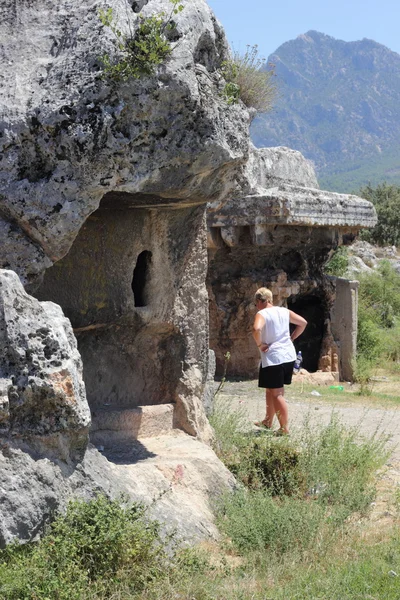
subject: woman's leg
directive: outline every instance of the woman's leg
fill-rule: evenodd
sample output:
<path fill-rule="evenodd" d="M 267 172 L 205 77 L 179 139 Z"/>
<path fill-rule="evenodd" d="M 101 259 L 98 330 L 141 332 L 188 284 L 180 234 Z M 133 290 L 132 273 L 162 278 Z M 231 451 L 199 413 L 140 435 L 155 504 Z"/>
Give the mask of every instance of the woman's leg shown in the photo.
<path fill-rule="evenodd" d="M 267 388 L 266 391 L 266 416 L 262 423 L 268 428 L 272 428 L 273 420 L 276 413 L 273 396 L 271 393 L 272 390 Z"/>
<path fill-rule="evenodd" d="M 271 402 L 274 408 L 274 413 L 276 413 L 280 426 L 281 431 L 286 434 L 289 433 L 288 426 L 288 410 L 286 401 L 284 397 L 284 387 L 280 388 L 274 388 L 267 390 L 267 396 L 270 391 Z"/>

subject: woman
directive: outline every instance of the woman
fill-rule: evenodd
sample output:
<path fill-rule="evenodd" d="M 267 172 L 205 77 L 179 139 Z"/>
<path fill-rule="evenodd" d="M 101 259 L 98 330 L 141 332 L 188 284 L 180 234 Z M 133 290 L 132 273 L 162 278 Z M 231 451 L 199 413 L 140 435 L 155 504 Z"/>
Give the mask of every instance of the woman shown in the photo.
<path fill-rule="evenodd" d="M 279 434 L 288 434 L 288 410 L 284 395 L 284 384 L 291 384 L 293 368 L 296 357 L 296 351 L 293 344 L 293 340 L 300 336 L 307 325 L 307 321 L 299 315 L 283 307 L 274 306 L 272 292 L 266 288 L 259 288 L 255 294 L 255 305 L 258 311 L 254 321 L 253 330 L 253 337 L 261 352 L 261 362 L 259 376 L 259 387 L 266 388 L 266 416 L 264 420 L 255 424 L 271 428 L 276 413 L 280 425 Z M 291 335 L 289 326 L 290 322 L 296 326 Z"/>

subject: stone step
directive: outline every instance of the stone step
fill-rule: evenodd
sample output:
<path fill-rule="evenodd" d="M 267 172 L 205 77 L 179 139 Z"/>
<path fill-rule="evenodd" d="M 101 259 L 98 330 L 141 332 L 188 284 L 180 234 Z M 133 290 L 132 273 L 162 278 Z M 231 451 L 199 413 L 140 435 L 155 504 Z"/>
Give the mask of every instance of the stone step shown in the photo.
<path fill-rule="evenodd" d="M 174 428 L 173 423 L 174 405 L 170 404 L 161 404 L 163 405 L 140 406 L 132 408 L 113 406 L 106 406 L 92 409 L 92 425 L 90 431 L 90 441 L 97 447 L 101 446 L 108 447 L 112 445 L 132 442 L 141 438 L 148 438 L 167 434 L 172 432 Z"/>

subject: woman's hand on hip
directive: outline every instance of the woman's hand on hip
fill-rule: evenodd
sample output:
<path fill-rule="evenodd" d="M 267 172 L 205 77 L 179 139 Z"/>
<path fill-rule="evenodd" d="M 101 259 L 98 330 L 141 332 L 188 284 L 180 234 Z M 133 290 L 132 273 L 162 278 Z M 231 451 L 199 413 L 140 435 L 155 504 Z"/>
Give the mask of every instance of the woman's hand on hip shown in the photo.
<path fill-rule="evenodd" d="M 269 348 L 269 345 L 265 343 L 262 343 L 259 347 L 260 351 L 263 352 L 267 352 Z"/>

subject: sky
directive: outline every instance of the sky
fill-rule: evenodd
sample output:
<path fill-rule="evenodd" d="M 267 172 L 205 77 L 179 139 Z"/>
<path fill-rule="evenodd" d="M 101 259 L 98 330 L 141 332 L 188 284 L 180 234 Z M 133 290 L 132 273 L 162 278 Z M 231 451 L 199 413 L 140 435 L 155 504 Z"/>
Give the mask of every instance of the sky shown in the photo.
<path fill-rule="evenodd" d="M 224 27 L 229 41 L 237 51 L 244 51 L 247 44 L 258 44 L 260 57 L 266 58 L 282 44 L 311 29 L 345 41 L 356 41 L 368 37 L 400 54 L 400 0 L 276 0 L 272 2 L 265 0 L 206 0 Z"/>

